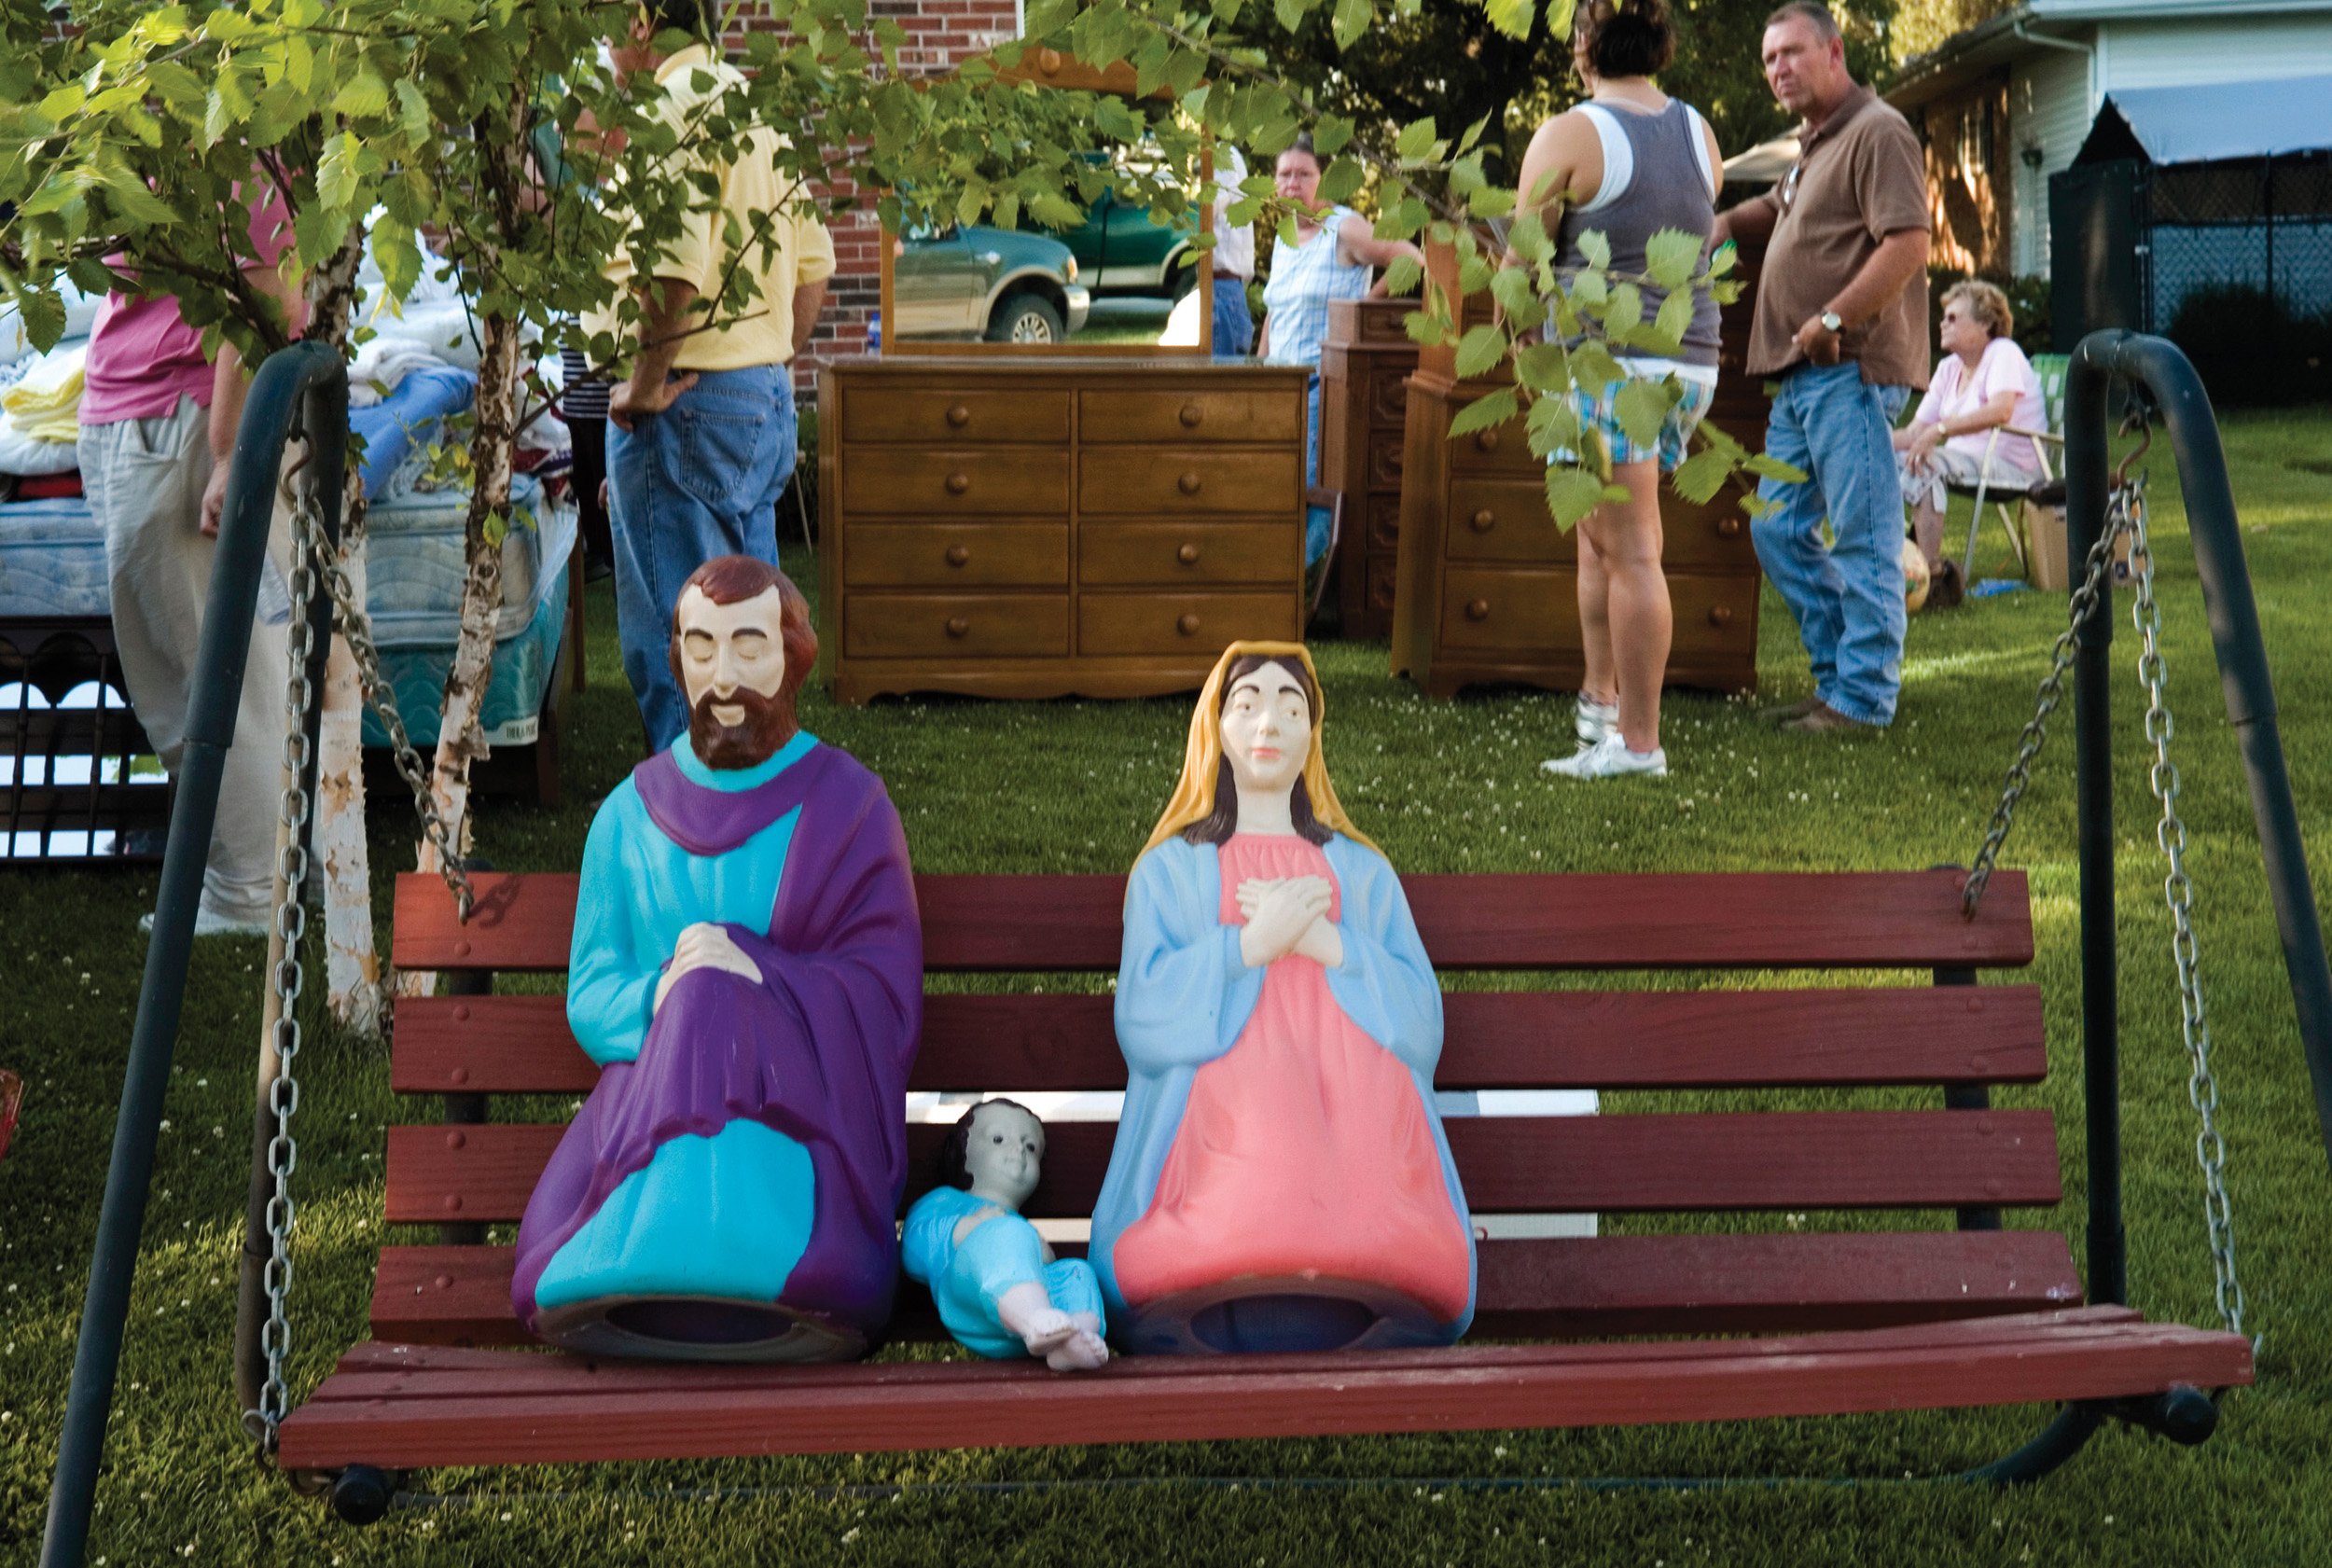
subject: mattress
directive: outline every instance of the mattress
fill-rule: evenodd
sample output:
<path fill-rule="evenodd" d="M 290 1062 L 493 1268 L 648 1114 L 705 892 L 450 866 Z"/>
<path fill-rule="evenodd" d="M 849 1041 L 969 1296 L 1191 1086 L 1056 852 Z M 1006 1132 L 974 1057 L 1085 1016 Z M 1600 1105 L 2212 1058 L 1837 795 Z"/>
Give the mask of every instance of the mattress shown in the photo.
<path fill-rule="evenodd" d="M 104 539 L 83 498 L 61 498 L 0 504 L 0 617 L 108 616 L 110 608 Z"/>
<path fill-rule="evenodd" d="M 368 509 L 368 600 L 375 641 L 382 649 L 451 647 L 458 634 L 460 604 L 465 576 L 464 531 L 470 496 L 460 491 L 418 492 L 372 504 Z M 497 643 L 520 636 L 534 623 L 557 574 L 574 549 L 577 525 L 573 507 L 548 505 L 538 481 L 520 475 L 511 481 L 512 523 L 502 548 L 502 607 L 496 630 Z"/>
<path fill-rule="evenodd" d="M 555 678 L 568 605 L 569 574 L 564 560 L 546 576 L 532 617 L 517 635 L 498 639 L 479 722 L 488 744 L 496 747 L 528 744 L 538 739 L 540 709 L 550 681 Z M 414 745 L 425 753 L 437 742 L 443 688 L 454 657 L 451 633 L 440 645 L 382 647 L 382 667 Z M 389 738 L 377 715 L 368 706 L 362 723 L 367 746 L 386 747 Z"/>

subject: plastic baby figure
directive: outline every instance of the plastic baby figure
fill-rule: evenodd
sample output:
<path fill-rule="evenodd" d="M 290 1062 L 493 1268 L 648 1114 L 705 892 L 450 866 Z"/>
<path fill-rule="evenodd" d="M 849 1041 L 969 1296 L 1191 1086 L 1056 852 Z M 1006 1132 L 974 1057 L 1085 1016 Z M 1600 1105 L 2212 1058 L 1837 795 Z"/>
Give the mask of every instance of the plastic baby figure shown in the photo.
<path fill-rule="evenodd" d="M 929 1285 L 944 1325 L 958 1341 L 986 1358 L 1041 1357 L 1056 1371 L 1096 1369 L 1106 1364 L 1102 1297 L 1093 1269 L 1082 1259 L 1057 1260 L 1034 1226 L 1017 1212 L 1037 1186 L 1046 1142 L 1042 1122 L 1031 1112 L 1008 1099 L 989 1099 L 971 1107 L 953 1128 L 940 1156 L 942 1183 L 913 1203 L 905 1221 L 901 1260 L 907 1274 Z"/>

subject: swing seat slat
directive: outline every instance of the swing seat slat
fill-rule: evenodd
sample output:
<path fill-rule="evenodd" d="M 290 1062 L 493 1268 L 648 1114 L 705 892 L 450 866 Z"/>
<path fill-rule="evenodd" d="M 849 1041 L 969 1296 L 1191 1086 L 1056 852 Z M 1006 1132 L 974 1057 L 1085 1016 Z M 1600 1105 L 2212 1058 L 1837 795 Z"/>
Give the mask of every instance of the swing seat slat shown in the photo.
<path fill-rule="evenodd" d="M 2038 1083 L 2047 1071 L 2040 993 L 2032 984 L 1976 984 L 1977 971 L 2029 964 L 2034 942 L 2025 878 L 1999 872 L 1975 922 L 1960 917 L 1960 872 L 1404 878 L 1426 949 L 1453 984 L 1481 986 L 1467 971 L 1779 971 L 1744 988 L 1519 989 L 1449 992 L 1439 1086 L 1459 1090 L 1593 1089 L 1622 1093 L 1597 1117 L 1452 1116 L 1447 1131 L 1476 1214 L 1727 1214 L 1724 1231 L 1640 1221 L 1595 1237 L 1499 1234 L 1481 1242 L 1478 1323 L 1466 1344 L 1444 1350 L 1343 1355 L 1119 1359 L 1100 1375 L 1063 1377 L 1027 1363 L 886 1361 L 815 1368 L 599 1361 L 530 1347 L 509 1310 L 509 1233 L 562 1129 L 558 1123 L 471 1119 L 482 1095 L 585 1095 L 596 1080 L 553 994 L 448 996 L 400 1001 L 390 1077 L 399 1093 L 452 1097 L 463 1117 L 390 1128 L 383 1217 L 400 1226 L 505 1227 L 498 1242 L 402 1238 L 381 1254 L 370 1334 L 281 1429 L 285 1465 L 394 1467 L 1663 1422 L 2129 1397 L 2250 1381 L 2250 1348 L 2240 1337 L 2149 1323 L 2124 1307 L 2087 1307 L 2064 1237 L 2047 1228 L 1999 1228 L 2002 1210 L 2055 1206 L 2062 1186 L 2051 1113 L 1988 1103 L 1990 1085 Z M 929 1091 L 1110 1091 L 1125 1086 L 1106 994 L 930 994 L 912 1089 Z M 1122 877 L 930 877 L 918 879 L 930 974 L 1113 972 L 1118 960 Z M 551 973 L 567 965 L 576 878 L 486 875 L 466 925 L 436 879 L 400 878 L 393 956 L 403 969 Z M 1056 1119 L 1032 1217 L 1081 1218 L 1099 1191 L 1115 1124 Z M 943 1339 L 927 1296 L 903 1286 L 893 1339 Z M 909 1200 L 925 1187 L 941 1127 L 915 1125 Z M 1821 1090 L 1823 1109 L 1767 1108 L 1775 1089 Z M 1898 971 L 1808 985 L 1805 971 Z"/>

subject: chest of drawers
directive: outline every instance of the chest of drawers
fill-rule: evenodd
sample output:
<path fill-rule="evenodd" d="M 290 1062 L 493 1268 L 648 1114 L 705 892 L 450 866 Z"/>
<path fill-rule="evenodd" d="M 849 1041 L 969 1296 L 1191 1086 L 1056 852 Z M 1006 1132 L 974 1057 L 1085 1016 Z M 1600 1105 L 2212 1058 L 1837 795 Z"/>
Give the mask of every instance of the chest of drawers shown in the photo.
<path fill-rule="evenodd" d="M 1403 322 L 1416 303 L 1409 299 L 1339 300 L 1330 305 L 1329 330 L 1323 346 L 1321 483 L 1346 495 L 1345 519 L 1336 558 L 1342 634 L 1349 639 L 1380 639 L 1390 631 L 1395 595 L 1408 378 L 1418 368 L 1419 353 Z"/>
<path fill-rule="evenodd" d="M 1545 463 L 1530 452 L 1522 420 L 1451 440 L 1447 432 L 1460 409 L 1506 382 L 1504 368 L 1479 382 L 1455 380 L 1448 350 L 1426 350 L 1408 385 L 1392 656 L 1393 673 L 1408 674 L 1431 695 L 1447 697 L 1468 684 L 1516 684 L 1575 690 L 1585 672 L 1576 600 L 1576 534 L 1557 529 L 1544 502 Z M 1707 504 L 1691 504 L 1662 484 L 1663 562 L 1673 617 L 1669 684 L 1725 690 L 1755 688 L 1760 574 L 1737 479 Z M 1762 445 L 1765 398 L 1760 384 L 1742 373 L 1751 295 L 1725 311 L 1718 394 L 1708 418 L 1754 451 Z"/>
<path fill-rule="evenodd" d="M 921 357 L 837 363 L 820 380 L 820 659 L 839 700 L 855 703 L 883 693 L 938 691 L 1010 698 L 1145 696 L 1196 688 L 1232 639 L 1298 637 L 1301 617 L 1306 373 L 1301 369 L 1159 358 L 965 359 Z"/>

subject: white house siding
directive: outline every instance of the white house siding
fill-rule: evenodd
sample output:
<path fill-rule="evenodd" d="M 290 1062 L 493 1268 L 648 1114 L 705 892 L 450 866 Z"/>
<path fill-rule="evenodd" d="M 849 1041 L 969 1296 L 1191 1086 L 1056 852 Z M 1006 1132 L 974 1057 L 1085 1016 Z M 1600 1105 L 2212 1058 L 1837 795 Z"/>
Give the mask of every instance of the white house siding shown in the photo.
<path fill-rule="evenodd" d="M 2049 176 L 2068 167 L 2088 134 L 2093 115 L 2089 62 L 2080 54 L 2041 46 L 2013 66 L 2010 86 L 2010 148 L 2020 160 L 2014 173 L 2015 207 L 2010 229 L 2014 271 L 2020 275 L 2047 275 L 2050 267 L 2047 183 Z M 2039 146 L 2043 158 L 2037 174 L 2030 174 L 2020 160 L 2025 147 Z"/>
<path fill-rule="evenodd" d="M 2307 14 L 2107 22 L 2098 28 L 2101 85 L 2104 90 L 2278 77 L 2332 73 L 2332 5 Z"/>

